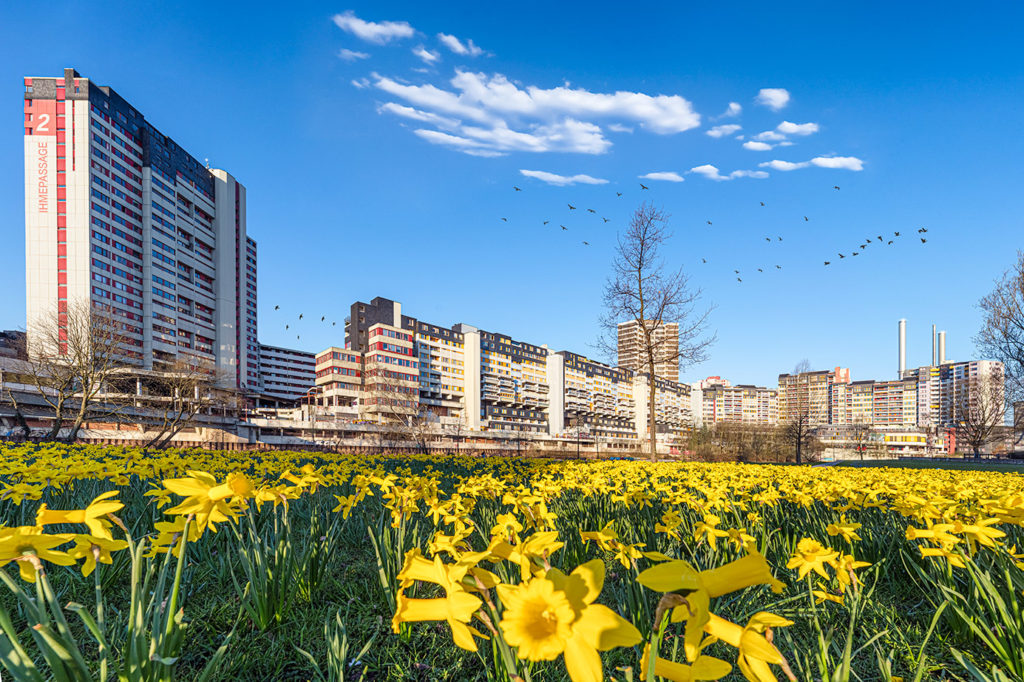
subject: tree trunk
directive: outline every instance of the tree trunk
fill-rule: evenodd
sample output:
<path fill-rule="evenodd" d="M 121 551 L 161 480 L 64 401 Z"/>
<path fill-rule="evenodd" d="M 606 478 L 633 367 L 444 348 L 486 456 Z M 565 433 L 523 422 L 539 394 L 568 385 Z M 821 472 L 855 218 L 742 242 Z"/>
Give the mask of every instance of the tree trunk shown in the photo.
<path fill-rule="evenodd" d="M 657 435 L 656 407 L 655 403 L 656 399 L 656 388 L 654 374 L 653 361 L 651 365 L 649 404 L 649 416 L 650 444 L 651 462 L 658 462 L 657 447 Z"/>

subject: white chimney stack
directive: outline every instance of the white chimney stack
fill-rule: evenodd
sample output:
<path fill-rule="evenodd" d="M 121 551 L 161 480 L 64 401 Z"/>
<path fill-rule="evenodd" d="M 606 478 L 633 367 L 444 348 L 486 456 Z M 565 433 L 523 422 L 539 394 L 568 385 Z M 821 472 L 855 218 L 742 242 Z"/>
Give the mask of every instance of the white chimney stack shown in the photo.
<path fill-rule="evenodd" d="M 945 350 L 946 332 L 941 330 L 938 334 L 938 361 L 940 366 L 946 362 L 945 355 Z"/>
<path fill-rule="evenodd" d="M 898 378 L 902 380 L 906 367 L 906 319 L 899 319 L 898 329 L 899 369 Z"/>
<path fill-rule="evenodd" d="M 937 357 L 937 344 L 936 331 L 936 327 L 933 323 L 932 328 L 932 358 L 931 365 L 934 366 L 938 363 L 936 361 Z"/>

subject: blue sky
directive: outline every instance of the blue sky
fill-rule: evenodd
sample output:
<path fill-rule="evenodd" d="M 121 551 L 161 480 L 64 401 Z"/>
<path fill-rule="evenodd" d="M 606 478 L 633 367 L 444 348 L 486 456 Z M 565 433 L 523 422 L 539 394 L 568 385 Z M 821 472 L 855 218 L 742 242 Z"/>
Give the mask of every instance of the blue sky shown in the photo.
<path fill-rule="evenodd" d="M 683 372 L 687 381 L 718 373 L 736 382 L 770 384 L 804 357 L 816 368 L 849 366 L 854 379 L 891 378 L 896 372 L 896 322 L 907 317 L 910 366 L 930 360 L 930 324 L 948 330 L 947 357 L 969 359 L 980 318 L 974 305 L 1022 246 L 1021 176 L 1024 73 L 1018 34 L 1024 8 L 1011 4 L 874 4 L 652 3 L 641 6 L 521 2 L 497 12 L 477 3 L 182 3 L 158 10 L 134 3 L 53 3 L 44 13 L 26 3 L 0 8 L 0 80 L 5 124 L 0 135 L 0 205 L 4 234 L 0 258 L 0 329 L 25 326 L 21 77 L 59 75 L 65 66 L 116 90 L 196 157 L 231 171 L 248 189 L 248 232 L 260 242 L 260 335 L 263 342 L 315 350 L 342 342 L 341 325 L 350 301 L 381 295 L 401 300 L 407 313 L 438 323 L 464 322 L 534 343 L 593 355 L 603 288 L 617 231 L 643 199 L 668 211 L 676 236 L 665 254 L 702 288 L 718 338 L 709 362 Z M 580 176 L 608 182 L 556 186 L 521 171 Z M 676 173 L 684 181 L 642 180 L 639 175 Z M 722 125 L 742 126 L 713 138 L 707 132 Z"/>

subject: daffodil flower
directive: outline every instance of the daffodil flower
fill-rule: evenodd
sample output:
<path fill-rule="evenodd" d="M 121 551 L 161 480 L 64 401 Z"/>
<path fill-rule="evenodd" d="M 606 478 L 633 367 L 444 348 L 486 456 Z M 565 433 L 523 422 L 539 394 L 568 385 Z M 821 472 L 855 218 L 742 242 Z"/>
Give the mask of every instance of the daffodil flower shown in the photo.
<path fill-rule="evenodd" d="M 37 525 L 41 526 L 55 524 L 85 524 L 92 535 L 110 540 L 114 539 L 109 529 L 112 524 L 106 521 L 104 517 L 123 508 L 123 504 L 116 500 L 110 499 L 118 495 L 118 491 L 109 491 L 98 496 L 83 510 L 51 510 L 44 504 L 40 505 L 36 518 Z"/>
<path fill-rule="evenodd" d="M 603 679 L 600 651 L 633 646 L 641 641 L 641 635 L 634 626 L 606 606 L 594 603 L 604 584 L 604 562 L 596 559 L 577 567 L 568 577 L 558 569 L 552 569 L 543 577 L 535 577 L 526 583 L 518 585 L 499 585 L 497 590 L 505 609 L 500 625 L 507 642 L 516 647 L 520 658 L 528 660 L 552 660 L 562 655 L 572 682 L 595 682 Z"/>
<path fill-rule="evenodd" d="M 437 555 L 430 562 L 415 550 L 407 555 L 405 564 L 398 576 L 404 586 L 398 593 L 396 611 L 392 620 L 393 631 L 398 633 L 401 623 L 427 621 L 446 621 L 452 629 L 454 643 L 461 648 L 476 652 L 477 646 L 473 636 L 484 637 L 481 633 L 468 625 L 473 616 L 483 603 L 479 598 L 467 592 L 458 579 L 452 575 L 453 566 L 444 564 Z M 416 581 L 428 582 L 441 586 L 445 592 L 445 597 L 432 599 L 413 599 L 405 596 L 405 588 Z M 459 578 L 466 574 L 463 569 Z"/>

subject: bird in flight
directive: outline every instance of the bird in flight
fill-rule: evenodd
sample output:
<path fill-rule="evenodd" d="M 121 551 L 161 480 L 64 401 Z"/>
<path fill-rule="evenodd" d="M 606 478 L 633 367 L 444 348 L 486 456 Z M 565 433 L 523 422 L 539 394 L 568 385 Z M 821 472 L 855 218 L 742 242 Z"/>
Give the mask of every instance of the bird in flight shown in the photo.
<path fill-rule="evenodd" d="M 300 320 L 303 319 L 303 314 L 300 314 L 299 317 Z"/>
<path fill-rule="evenodd" d="M 567 204 L 570 210 L 576 210 L 577 207 L 574 206 L 570 204 Z"/>
<path fill-rule="evenodd" d="M 872 239 L 868 238 L 867 237 L 866 242 L 870 243 L 872 241 L 870 240 Z"/>
<path fill-rule="evenodd" d="M 834 188 L 832 189 L 839 190 L 840 190 L 840 187 L 837 185 L 836 185 L 832 187 Z"/>
<path fill-rule="evenodd" d="M 706 221 L 708 225 L 712 225 L 712 221 L 708 220 L 709 221 Z"/>
<path fill-rule="evenodd" d="M 782 269 L 781 266 L 776 264 L 775 267 L 778 269 Z"/>
<path fill-rule="evenodd" d="M 639 183 L 642 190 L 647 190 L 650 188 L 641 183 Z"/>
<path fill-rule="evenodd" d="M 734 270 L 734 273 L 739 274 L 739 270 Z"/>
<path fill-rule="evenodd" d="M 589 208 L 586 210 L 591 213 L 596 213 L 595 209 Z"/>
<path fill-rule="evenodd" d="M 762 268 L 758 268 L 757 271 L 763 273 L 763 269 Z"/>
<path fill-rule="evenodd" d="M 590 245 L 589 242 L 585 241 L 582 241 L 583 245 L 587 245 L 588 246 Z"/>
<path fill-rule="evenodd" d="M 617 197 L 621 197 L 622 196 L 622 192 L 616 192 Z"/>
<path fill-rule="evenodd" d="M 702 258 L 702 263 L 706 264 L 707 263 L 706 259 Z"/>
<path fill-rule="evenodd" d="M 830 265 L 830 261 L 824 261 L 824 265 L 826 266 Z"/>
<path fill-rule="evenodd" d="M 605 222 L 603 223 L 608 223 L 609 221 L 609 219 L 602 217 L 602 220 Z"/>
<path fill-rule="evenodd" d="M 546 220 L 542 222 L 544 223 L 542 224 L 546 225 L 550 222 L 549 220 Z"/>
<path fill-rule="evenodd" d="M 893 240 L 889 240 L 887 243 L 887 245 L 892 245 L 894 243 Z"/>
<path fill-rule="evenodd" d="M 514 186 L 514 190 L 518 192 L 519 191 L 523 191 L 518 186 Z"/>
<path fill-rule="evenodd" d="M 898 237 L 899 235 L 900 237 L 900 232 L 896 231 L 898 232 L 894 232 L 894 236 Z"/>
<path fill-rule="evenodd" d="M 297 335 L 296 339 L 297 338 L 298 341 L 301 338 L 300 335 Z"/>
<path fill-rule="evenodd" d="M 766 241 L 771 242 L 771 241 L 770 237 L 765 237 Z"/>
<path fill-rule="evenodd" d="M 877 238 L 879 242 L 882 242 L 883 240 L 882 236 L 878 236 Z"/>
<path fill-rule="evenodd" d="M 500 219 L 504 222 L 508 222 L 508 219 L 504 217 L 503 217 Z"/>
<path fill-rule="evenodd" d="M 846 258 L 845 257 L 842 253 L 838 254 L 840 259 Z"/>
<path fill-rule="evenodd" d="M 322 322 L 325 321 L 325 316 L 322 316 L 321 320 Z"/>
<path fill-rule="evenodd" d="M 804 216 L 804 219 L 805 221 L 809 221 L 809 218 L 806 216 Z"/>
<path fill-rule="evenodd" d="M 925 233 L 928 231 L 927 228 L 923 228 L 923 227 L 918 230 L 919 233 Z"/>
<path fill-rule="evenodd" d="M 760 203 L 760 206 L 764 207 L 765 205 L 765 204 L 762 200 Z"/>
<path fill-rule="evenodd" d="M 860 247 L 861 249 L 865 249 L 866 248 L 866 244 L 861 244 Z"/>
<path fill-rule="evenodd" d="M 927 240 L 925 238 L 921 238 L 921 244 L 926 243 Z"/>
<path fill-rule="evenodd" d="M 782 241 L 783 240 L 781 236 L 779 236 L 777 237 L 778 241 Z"/>
<path fill-rule="evenodd" d="M 562 225 L 560 225 L 561 229 L 564 230 L 568 230 L 568 228 L 566 226 Z"/>
<path fill-rule="evenodd" d="M 336 322 L 332 322 L 332 326 L 336 326 Z"/>
<path fill-rule="evenodd" d="M 287 330 L 289 329 L 289 325 L 286 324 L 286 330 Z"/>
<path fill-rule="evenodd" d="M 279 305 L 275 305 L 274 310 L 278 310 L 280 306 Z"/>
<path fill-rule="evenodd" d="M 852 256 L 858 256 L 859 254 L 859 252 L 854 252 L 853 251 Z"/>
<path fill-rule="evenodd" d="M 742 279 L 739 277 L 737 277 L 737 280 L 738 282 L 742 282 Z"/>

